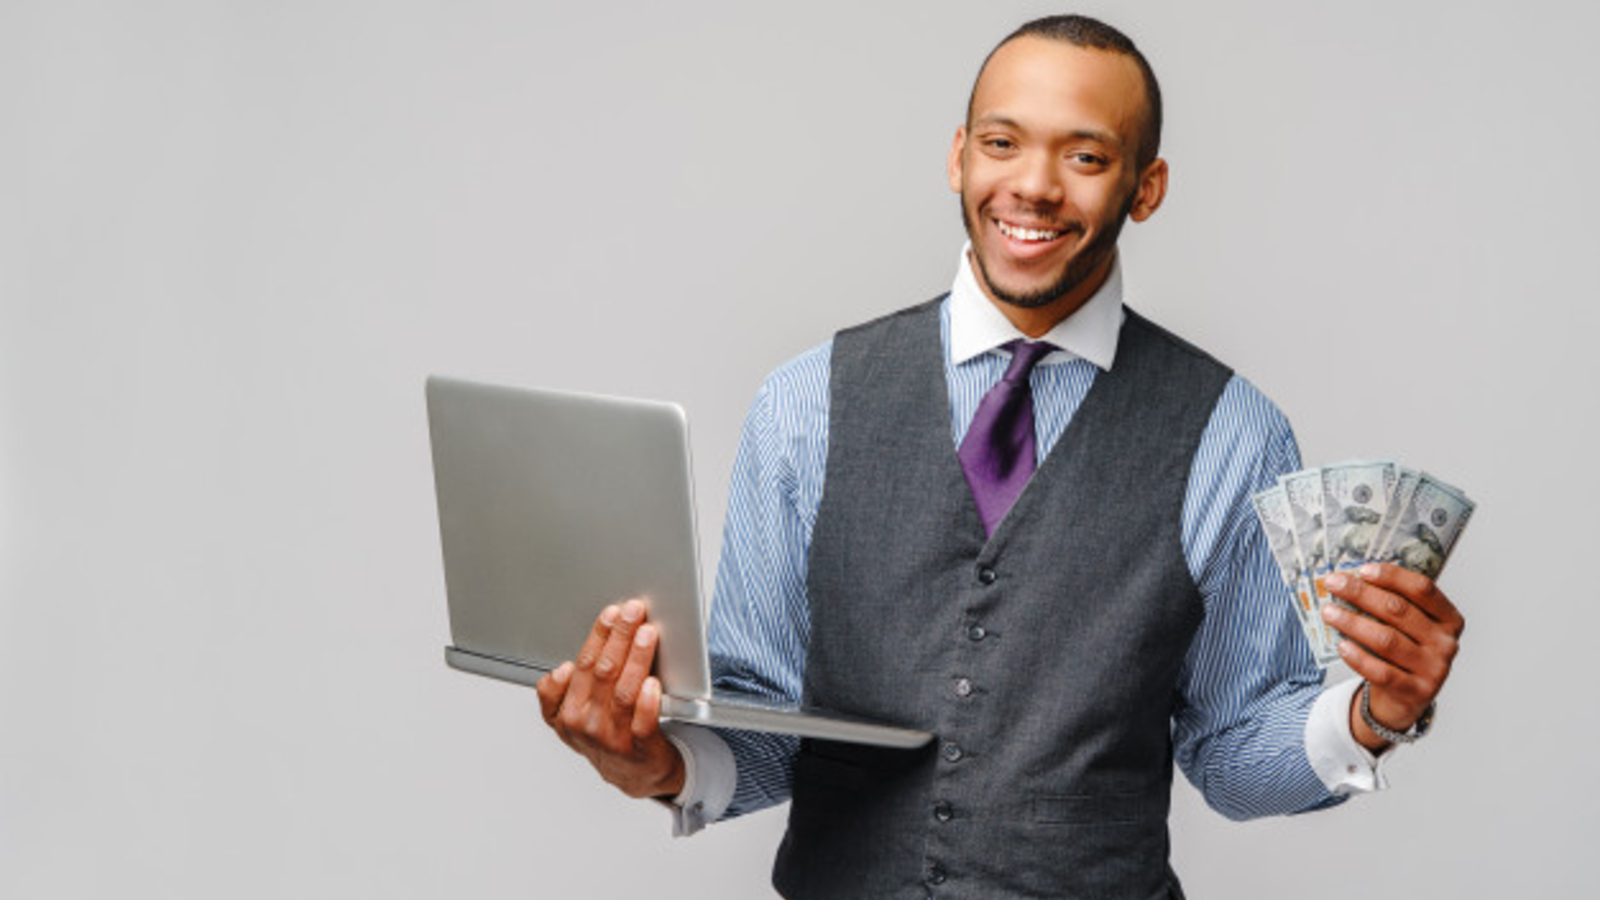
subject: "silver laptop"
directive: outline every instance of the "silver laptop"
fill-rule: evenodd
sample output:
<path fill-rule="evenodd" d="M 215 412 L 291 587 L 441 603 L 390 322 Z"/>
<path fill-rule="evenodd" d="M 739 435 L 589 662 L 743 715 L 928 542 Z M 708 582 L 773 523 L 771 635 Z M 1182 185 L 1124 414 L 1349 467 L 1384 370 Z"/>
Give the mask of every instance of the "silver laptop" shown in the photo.
<path fill-rule="evenodd" d="M 687 421 L 681 408 L 670 403 L 490 385 L 433 375 L 426 389 L 452 642 L 446 649 L 446 663 L 459 670 L 530 686 L 562 662 L 575 656 L 605 605 L 642 596 L 660 636 L 655 671 L 663 686 L 662 719 L 910 749 L 932 740 L 923 732 L 772 704 L 760 698 L 712 690 L 704 632 Z"/>

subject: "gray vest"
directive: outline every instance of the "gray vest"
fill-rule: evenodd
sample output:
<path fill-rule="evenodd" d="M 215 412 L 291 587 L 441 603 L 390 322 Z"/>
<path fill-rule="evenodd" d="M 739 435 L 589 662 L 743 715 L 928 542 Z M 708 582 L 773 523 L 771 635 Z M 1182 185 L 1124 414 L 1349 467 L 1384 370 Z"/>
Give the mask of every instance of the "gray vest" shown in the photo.
<path fill-rule="evenodd" d="M 796 759 L 789 825 L 777 857 L 773 884 L 788 898 L 1162 898 L 1182 895 L 1167 863 L 1171 769 L 1170 722 L 1179 670 L 1204 611 L 1183 554 L 1179 521 L 1197 442 L 1231 373 L 1220 363 L 1129 311 L 1112 371 L 1099 373 L 1067 429 L 994 534 L 986 539 L 953 447 L 936 300 L 840 333 L 833 342 L 826 480 L 807 565 L 811 631 L 804 682 L 807 703 L 934 732 L 936 742 L 915 752 L 807 740 Z"/>

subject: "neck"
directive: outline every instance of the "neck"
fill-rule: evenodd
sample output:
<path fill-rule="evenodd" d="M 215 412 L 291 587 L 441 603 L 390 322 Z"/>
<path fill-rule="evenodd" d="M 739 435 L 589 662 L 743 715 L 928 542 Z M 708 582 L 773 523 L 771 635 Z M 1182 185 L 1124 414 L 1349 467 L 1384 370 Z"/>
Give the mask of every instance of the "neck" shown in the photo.
<path fill-rule="evenodd" d="M 1088 276 L 1061 296 L 1045 305 L 1031 308 L 1018 306 L 998 299 L 994 294 L 974 262 L 969 259 L 980 287 L 988 300 L 1022 333 L 1031 339 L 1039 338 L 1077 311 L 1106 283 L 1115 259 L 1115 254 L 1108 254 L 1105 259 L 1098 263 Z"/>

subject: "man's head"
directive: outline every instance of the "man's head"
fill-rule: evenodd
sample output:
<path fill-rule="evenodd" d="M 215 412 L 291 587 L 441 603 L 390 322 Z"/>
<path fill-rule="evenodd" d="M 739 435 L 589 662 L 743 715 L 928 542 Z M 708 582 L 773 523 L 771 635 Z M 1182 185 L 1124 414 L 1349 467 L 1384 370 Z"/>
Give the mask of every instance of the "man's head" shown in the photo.
<path fill-rule="evenodd" d="M 1124 218 L 1145 219 L 1159 206 L 1166 187 L 1166 164 L 1158 158 L 1160 110 L 1159 91 L 1147 64 L 1124 35 L 1094 20 L 1065 15 L 1028 23 L 1001 42 L 985 61 L 972 91 L 966 124 L 957 131 L 949 159 L 950 184 L 961 196 L 964 220 L 973 245 L 977 273 L 987 292 L 1013 317 L 1046 327 L 1075 310 L 1098 288 L 1109 271 Z"/>

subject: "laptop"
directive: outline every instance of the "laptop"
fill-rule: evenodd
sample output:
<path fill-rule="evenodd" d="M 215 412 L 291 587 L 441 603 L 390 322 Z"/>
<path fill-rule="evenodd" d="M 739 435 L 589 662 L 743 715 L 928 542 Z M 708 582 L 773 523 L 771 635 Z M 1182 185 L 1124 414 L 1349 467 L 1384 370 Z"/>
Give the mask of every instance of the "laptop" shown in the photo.
<path fill-rule="evenodd" d="M 478 383 L 435 375 L 427 379 L 426 392 L 452 643 L 445 651 L 447 665 L 462 671 L 529 686 L 577 653 L 604 606 L 642 596 L 659 637 L 654 673 L 663 685 L 662 720 L 903 748 L 919 747 L 933 738 L 925 732 L 772 703 L 764 698 L 713 690 L 705 639 L 687 422 L 683 409 L 672 403 Z"/>

